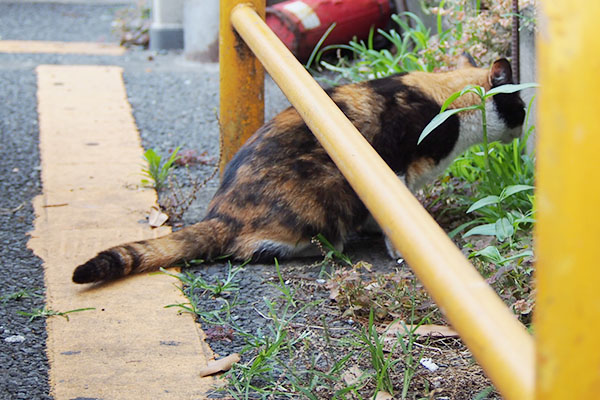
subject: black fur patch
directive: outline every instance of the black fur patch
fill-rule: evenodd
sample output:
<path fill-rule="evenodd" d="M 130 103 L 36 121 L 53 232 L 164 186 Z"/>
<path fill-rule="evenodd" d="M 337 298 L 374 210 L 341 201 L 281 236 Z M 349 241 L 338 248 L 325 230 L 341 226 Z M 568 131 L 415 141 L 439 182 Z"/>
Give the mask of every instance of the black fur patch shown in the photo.
<path fill-rule="evenodd" d="M 380 116 L 381 124 L 381 131 L 373 140 L 372 145 L 394 172 L 398 174 L 404 174 L 412 161 L 419 158 L 426 157 L 433 159 L 437 163 L 451 153 L 458 139 L 460 122 L 458 116 L 454 115 L 447 120 L 433 132 L 417 147 L 417 141 L 422 131 L 429 122 L 439 113 L 440 105 L 420 91 L 405 85 L 398 79 L 391 79 L 387 78 L 368 82 L 368 86 L 384 99 L 385 107 Z M 403 99 L 399 102 L 395 99 L 399 95 Z"/>
<path fill-rule="evenodd" d="M 291 160 L 291 168 L 295 173 L 298 177 L 298 178 L 302 180 L 306 180 L 316 176 L 318 171 L 320 171 L 322 167 L 313 160 L 301 159 L 297 159 L 295 160 Z"/>
<path fill-rule="evenodd" d="M 107 250 L 100 253 L 95 257 L 84 264 L 75 269 L 72 280 L 76 283 L 86 283 L 104 280 L 114 279 L 123 275 L 124 271 L 123 262 L 119 254 L 111 250 Z"/>
<path fill-rule="evenodd" d="M 253 139 L 253 141 L 245 143 L 233 157 L 226 166 L 222 178 L 221 183 L 218 189 L 217 194 L 224 192 L 233 184 L 237 175 L 237 172 L 240 167 L 249 163 L 251 159 L 255 156 L 256 150 L 256 145 L 257 141 Z M 264 135 L 264 133 L 270 129 L 271 123 L 269 122 L 259 129 L 255 134 L 257 137 Z"/>
<path fill-rule="evenodd" d="M 124 245 L 123 247 L 128 253 L 131 256 L 132 260 L 131 270 L 134 271 L 140 266 L 141 261 L 141 257 L 139 253 L 136 249 L 129 245 Z"/>
<path fill-rule="evenodd" d="M 523 125 L 525 117 L 525 105 L 523 101 L 517 93 L 513 93 L 509 94 L 498 94 L 492 97 L 497 111 L 500 117 L 509 128 L 515 128 Z"/>
<path fill-rule="evenodd" d="M 282 259 L 288 255 L 289 251 L 286 247 L 272 243 L 263 243 L 253 254 L 251 260 L 252 263 L 258 263 L 269 264 L 273 263 L 275 258 Z"/>

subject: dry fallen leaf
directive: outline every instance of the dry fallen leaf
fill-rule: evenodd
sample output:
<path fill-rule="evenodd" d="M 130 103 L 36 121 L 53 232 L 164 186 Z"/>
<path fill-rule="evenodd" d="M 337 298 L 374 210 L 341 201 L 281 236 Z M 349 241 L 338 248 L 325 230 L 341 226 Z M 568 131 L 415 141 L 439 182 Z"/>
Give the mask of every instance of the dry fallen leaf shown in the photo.
<path fill-rule="evenodd" d="M 379 393 L 378 391 L 375 397 L 375 400 L 393 400 L 393 396 L 387 392 L 383 391 L 380 391 Z"/>
<path fill-rule="evenodd" d="M 449 326 L 439 325 L 435 325 L 421 325 L 417 327 L 414 331 L 415 335 L 425 336 L 444 337 L 459 337 L 458 333 Z M 395 337 L 397 333 L 403 335 L 410 331 L 414 329 L 414 325 L 404 325 L 402 321 L 398 321 L 390 325 L 384 330 L 386 336 L 391 336 Z"/>
<path fill-rule="evenodd" d="M 355 365 L 346 370 L 342 375 L 343 379 L 347 385 L 353 385 L 359 382 L 360 379 L 363 374 L 363 371 L 356 365 Z"/>
<path fill-rule="evenodd" d="M 169 216 L 166 214 L 162 212 L 155 207 L 152 207 L 150 213 L 149 218 L 149 222 L 150 226 L 155 228 L 161 226 L 168 220 Z"/>
<path fill-rule="evenodd" d="M 209 361 L 206 367 L 199 371 L 200 377 L 203 377 L 215 374 L 215 373 L 228 371 L 232 366 L 235 363 L 240 361 L 240 357 L 238 353 L 234 353 L 226 357 L 216 360 Z"/>
<path fill-rule="evenodd" d="M 423 336 L 448 337 L 459 337 L 458 333 L 449 326 L 439 325 L 421 325 L 415 330 L 415 334 Z M 408 328 L 411 329 L 411 327 Z"/>

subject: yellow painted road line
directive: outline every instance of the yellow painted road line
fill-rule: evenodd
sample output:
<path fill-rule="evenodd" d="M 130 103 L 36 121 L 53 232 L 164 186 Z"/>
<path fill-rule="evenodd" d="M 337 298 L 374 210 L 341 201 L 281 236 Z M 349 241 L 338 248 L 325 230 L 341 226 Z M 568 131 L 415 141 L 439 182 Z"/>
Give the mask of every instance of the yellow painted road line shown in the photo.
<path fill-rule="evenodd" d="M 147 212 L 157 199 L 153 190 L 139 188 L 142 149 L 125 91 L 121 68 L 108 66 L 38 66 L 38 103 L 43 193 L 33 201 L 37 218 L 29 245 L 43 260 L 47 293 L 47 308 L 62 311 L 95 306 L 95 310 L 71 314 L 70 322 L 60 316 L 47 319 L 49 370 L 51 393 L 56 399 L 88 398 L 107 399 L 202 399 L 214 379 L 199 379 L 197 371 L 205 365 L 211 352 L 201 339 L 202 333 L 189 315 L 178 315 L 174 309 L 164 309 L 165 305 L 186 301 L 173 285 L 174 279 L 163 275 L 138 275 L 99 286 L 81 286 L 70 282 L 73 268 L 107 247 L 127 241 L 149 238 L 167 233 L 169 229 L 151 230 L 144 221 Z"/>
<path fill-rule="evenodd" d="M 65 42 L 43 41 L 0 40 L 0 53 L 24 53 L 28 54 L 41 53 L 67 54 L 102 55 L 117 56 L 122 55 L 127 51 L 124 47 L 113 44 L 98 43 L 92 42 Z"/>

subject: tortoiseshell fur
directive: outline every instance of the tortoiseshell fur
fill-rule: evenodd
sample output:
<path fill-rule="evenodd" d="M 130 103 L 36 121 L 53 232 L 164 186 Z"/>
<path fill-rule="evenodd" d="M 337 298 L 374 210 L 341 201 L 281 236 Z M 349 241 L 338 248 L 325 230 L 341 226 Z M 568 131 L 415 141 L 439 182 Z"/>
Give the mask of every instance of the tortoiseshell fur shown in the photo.
<path fill-rule="evenodd" d="M 295 110 L 288 108 L 258 130 L 238 152 L 227 166 L 219 188 L 209 205 L 207 214 L 201 222 L 160 238 L 117 246 L 100 253 L 74 271 L 73 281 L 79 283 L 107 280 L 132 273 L 155 270 L 178 262 L 197 258 L 208 259 L 227 254 L 234 259 L 272 262 L 274 257 L 281 258 L 309 255 L 315 251 L 311 246 L 311 238 L 320 233 L 340 247 L 351 232 L 361 227 L 369 217 L 369 213 Z M 512 82 L 509 62 L 503 59 L 495 62 L 490 70 L 468 67 L 445 73 L 411 73 L 330 89 L 329 95 L 398 176 L 413 190 L 441 173 L 453 159 L 467 148 L 481 141 L 481 117 L 478 112 L 464 112 L 451 117 L 417 146 L 417 140 L 422 130 L 437 113 L 447 97 L 469 84 L 490 88 Z M 490 140 L 508 141 L 520 135 L 524 117 L 524 105 L 518 94 L 500 94 L 487 103 L 488 134 Z M 458 98 L 453 108 L 473 104 L 478 100 L 473 94 Z"/>

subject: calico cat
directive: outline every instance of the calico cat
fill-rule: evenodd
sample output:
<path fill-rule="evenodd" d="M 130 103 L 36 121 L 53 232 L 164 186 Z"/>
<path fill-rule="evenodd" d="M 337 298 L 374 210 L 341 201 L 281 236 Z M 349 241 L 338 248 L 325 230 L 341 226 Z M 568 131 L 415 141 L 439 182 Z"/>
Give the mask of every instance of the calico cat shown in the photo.
<path fill-rule="evenodd" d="M 112 279 L 129 274 L 156 270 L 184 260 L 212 258 L 228 254 L 232 259 L 271 262 L 275 259 L 314 255 L 316 250 L 310 240 L 319 233 L 340 248 L 349 234 L 364 225 L 369 216 L 368 211 L 296 111 L 289 107 L 259 129 L 241 148 L 226 167 L 220 185 L 202 221 L 160 238 L 129 243 L 108 249 L 76 268 L 73 275 L 73 282 L 84 283 Z M 487 89 L 512 82 L 512 72 L 508 61 L 500 58 L 489 70 L 470 66 L 449 72 L 437 73 L 414 72 L 330 89 L 327 93 L 390 167 L 411 190 L 438 176 L 457 155 L 482 140 L 480 112 L 473 111 L 456 114 L 435 130 L 418 146 L 417 140 L 422 130 L 439 111 L 446 97 L 470 84 L 482 86 Z M 507 142 L 520 135 L 525 114 L 523 102 L 517 93 L 495 95 L 486 105 L 489 140 Z M 465 95 L 454 102 L 453 107 L 470 105 L 480 101 L 473 95 Z"/>

